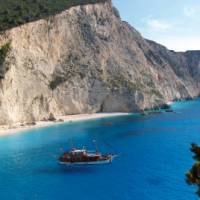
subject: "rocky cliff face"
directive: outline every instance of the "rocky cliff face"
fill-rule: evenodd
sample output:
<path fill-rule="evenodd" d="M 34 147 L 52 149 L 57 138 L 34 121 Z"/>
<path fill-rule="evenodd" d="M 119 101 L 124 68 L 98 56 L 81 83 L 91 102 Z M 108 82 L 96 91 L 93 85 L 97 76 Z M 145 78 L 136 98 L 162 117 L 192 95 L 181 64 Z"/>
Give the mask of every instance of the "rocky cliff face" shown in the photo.
<path fill-rule="evenodd" d="M 9 43 L 9 48 L 8 52 L 4 52 L 4 60 L 0 64 L 0 124 L 5 124 L 38 120 L 48 116 L 51 111 L 56 115 L 102 112 L 133 112 L 162 105 L 170 100 L 197 96 L 200 92 L 200 80 L 198 79 L 200 72 L 200 52 L 196 51 L 194 52 L 178 53 L 168 50 L 164 47 L 151 41 L 146 40 L 133 28 L 125 22 L 122 22 L 118 13 L 109 0 L 107 2 L 74 7 L 59 14 L 48 18 L 33 22 L 8 30 L 0 35 L 0 49 Z"/>

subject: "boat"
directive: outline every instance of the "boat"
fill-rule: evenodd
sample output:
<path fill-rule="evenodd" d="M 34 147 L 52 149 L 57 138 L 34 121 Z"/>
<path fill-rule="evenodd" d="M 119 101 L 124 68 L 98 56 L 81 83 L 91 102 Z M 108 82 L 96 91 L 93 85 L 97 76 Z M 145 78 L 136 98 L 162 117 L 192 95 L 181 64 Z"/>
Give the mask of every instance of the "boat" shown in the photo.
<path fill-rule="evenodd" d="M 63 165 L 93 165 L 106 164 L 111 163 L 116 156 L 117 155 L 111 154 L 102 154 L 97 151 L 88 151 L 84 149 L 76 149 L 74 148 L 69 151 L 64 152 L 59 158 L 59 163 Z"/>

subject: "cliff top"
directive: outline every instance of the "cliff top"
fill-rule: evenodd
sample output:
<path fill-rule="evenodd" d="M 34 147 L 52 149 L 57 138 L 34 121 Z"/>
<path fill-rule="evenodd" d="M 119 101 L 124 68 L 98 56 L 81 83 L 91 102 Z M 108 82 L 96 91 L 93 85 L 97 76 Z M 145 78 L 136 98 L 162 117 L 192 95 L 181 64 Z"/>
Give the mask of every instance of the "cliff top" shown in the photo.
<path fill-rule="evenodd" d="M 79 5 L 93 4 L 96 3 L 104 2 L 107 0 L 53 0 L 4 0 L 0 0 L 0 32 L 1 32 L 7 29 L 29 22 L 33 21 L 53 15 L 68 9 L 71 7 Z"/>

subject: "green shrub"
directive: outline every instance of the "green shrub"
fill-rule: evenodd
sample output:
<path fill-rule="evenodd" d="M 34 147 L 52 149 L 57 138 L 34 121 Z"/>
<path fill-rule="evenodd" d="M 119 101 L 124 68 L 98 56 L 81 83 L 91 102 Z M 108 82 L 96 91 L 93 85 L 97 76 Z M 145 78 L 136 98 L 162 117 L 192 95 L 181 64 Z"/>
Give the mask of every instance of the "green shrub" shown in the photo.
<path fill-rule="evenodd" d="M 8 70 L 4 64 L 3 66 L 6 57 L 9 51 L 10 47 L 10 42 L 7 43 L 0 47 L 0 79 L 3 79 L 6 72 Z"/>
<path fill-rule="evenodd" d="M 49 86 L 51 90 L 55 90 L 60 84 L 64 82 L 64 79 L 60 77 L 57 77 L 53 79 L 49 84 Z"/>
<path fill-rule="evenodd" d="M 3 64 L 7 54 L 10 48 L 10 42 L 9 42 L 5 44 L 1 47 L 0 48 L 0 65 L 2 65 Z"/>

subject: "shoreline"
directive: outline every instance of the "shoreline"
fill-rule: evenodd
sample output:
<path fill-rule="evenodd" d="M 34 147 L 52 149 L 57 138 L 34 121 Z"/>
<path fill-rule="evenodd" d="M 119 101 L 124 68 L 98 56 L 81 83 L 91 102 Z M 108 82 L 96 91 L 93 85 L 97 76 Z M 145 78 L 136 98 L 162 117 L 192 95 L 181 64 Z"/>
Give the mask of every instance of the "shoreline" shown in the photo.
<path fill-rule="evenodd" d="M 54 126 L 60 124 L 76 122 L 82 121 L 93 120 L 97 119 L 113 117 L 122 116 L 126 116 L 132 114 L 130 113 L 96 113 L 94 114 L 84 114 L 72 115 L 60 116 L 56 116 L 57 119 L 60 119 L 57 121 L 39 121 L 34 125 L 27 125 L 21 126 L 21 123 L 13 124 L 12 127 L 9 127 L 9 125 L 4 126 L 0 126 L 0 137 L 5 136 L 13 135 L 17 133 L 22 132 L 28 131 L 39 128 Z M 63 120 L 61 121 L 60 122 L 59 120 Z"/>

